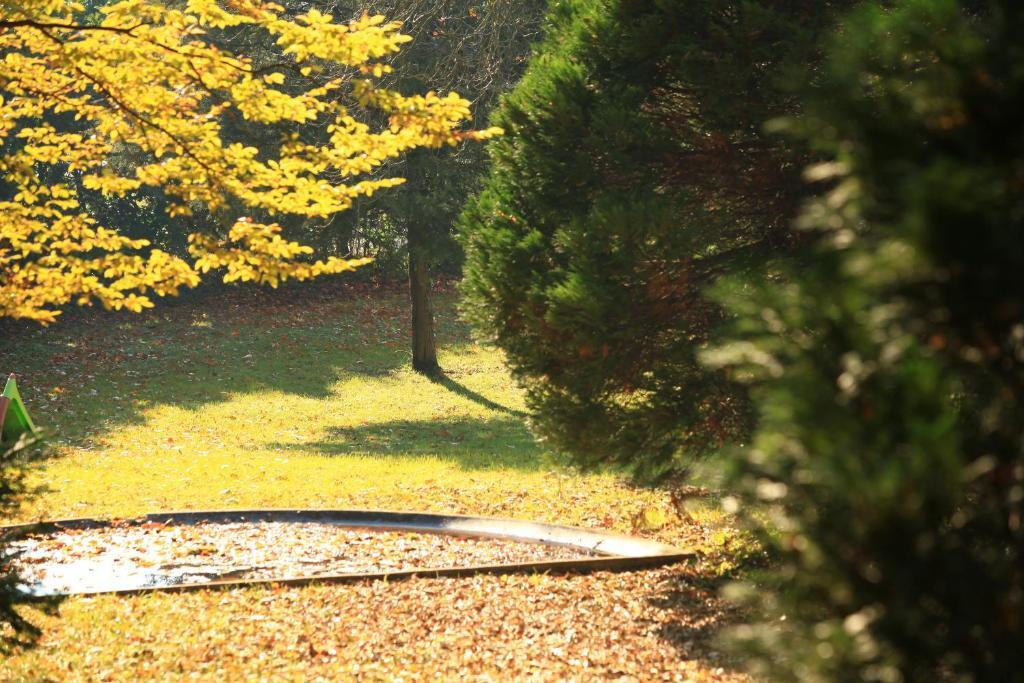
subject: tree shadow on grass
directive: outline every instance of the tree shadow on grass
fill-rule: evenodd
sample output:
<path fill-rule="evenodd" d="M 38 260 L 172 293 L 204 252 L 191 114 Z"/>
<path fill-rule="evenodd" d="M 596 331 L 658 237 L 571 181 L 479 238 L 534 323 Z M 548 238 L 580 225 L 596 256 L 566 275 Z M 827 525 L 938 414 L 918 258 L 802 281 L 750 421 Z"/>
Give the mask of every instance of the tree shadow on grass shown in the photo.
<path fill-rule="evenodd" d="M 10 335 L 0 347 L 0 373 L 18 372 L 24 397 L 36 422 L 51 428 L 64 441 L 80 442 L 124 426 L 145 423 L 145 410 L 155 406 L 169 406 L 191 411 L 229 400 L 235 395 L 274 391 L 304 398 L 325 399 L 333 394 L 337 382 L 358 376 L 384 377 L 406 367 L 410 361 L 406 343 L 407 305 L 404 295 L 385 293 L 354 297 L 328 292 L 317 299 L 305 289 L 288 292 L 239 292 L 237 296 L 207 299 L 164 307 L 142 314 L 115 313 L 92 310 L 48 328 L 7 324 Z M 440 342 L 450 348 L 469 342 L 455 316 L 454 301 L 439 296 L 438 321 Z"/>
<path fill-rule="evenodd" d="M 302 443 L 270 443 L 265 447 L 312 455 L 340 456 L 345 455 L 367 455 L 385 458 L 434 457 L 454 463 L 466 470 L 513 469 L 531 471 L 542 469 L 547 463 L 546 456 L 520 419 L 507 417 L 489 418 L 463 418 L 455 420 L 401 420 L 350 427 L 341 426 L 328 428 L 325 437 L 317 441 Z"/>
<path fill-rule="evenodd" d="M 447 375 L 442 373 L 429 376 L 430 381 L 462 397 L 490 410 L 513 416 L 520 419 L 527 418 L 527 413 L 498 403 L 467 387 L 457 382 Z"/>

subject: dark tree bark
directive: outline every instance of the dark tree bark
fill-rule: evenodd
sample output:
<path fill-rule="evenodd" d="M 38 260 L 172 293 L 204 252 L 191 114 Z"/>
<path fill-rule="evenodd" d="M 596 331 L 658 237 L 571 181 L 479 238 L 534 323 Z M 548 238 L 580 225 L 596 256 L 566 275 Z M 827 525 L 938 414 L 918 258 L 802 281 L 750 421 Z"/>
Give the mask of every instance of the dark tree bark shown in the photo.
<path fill-rule="evenodd" d="M 412 364 L 415 371 L 430 375 L 438 374 L 441 370 L 437 362 L 432 307 L 430 297 L 430 280 L 427 261 L 419 244 L 420 236 L 415 226 L 410 226 L 408 235 L 409 253 L 408 260 L 409 284 L 412 318 Z"/>

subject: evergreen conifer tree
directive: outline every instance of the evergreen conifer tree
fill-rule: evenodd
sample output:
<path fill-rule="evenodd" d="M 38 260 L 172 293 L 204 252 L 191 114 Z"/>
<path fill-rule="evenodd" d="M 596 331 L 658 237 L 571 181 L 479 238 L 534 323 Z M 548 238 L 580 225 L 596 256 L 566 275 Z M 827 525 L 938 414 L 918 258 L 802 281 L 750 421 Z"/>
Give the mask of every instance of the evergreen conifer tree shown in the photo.
<path fill-rule="evenodd" d="M 816 36 L 832 15 L 834 3 L 817 1 L 659 2 L 652 0 L 560 0 L 551 6 L 546 35 L 520 85 L 506 98 L 491 121 L 507 133 L 490 147 L 493 168 L 481 194 L 470 202 L 461 219 L 461 236 L 467 251 L 464 310 L 478 330 L 506 351 L 512 369 L 527 389 L 535 429 L 584 464 L 611 463 L 626 465 L 643 478 L 656 479 L 684 468 L 689 460 L 745 435 L 750 427 L 745 396 L 723 372 L 702 367 L 696 354 L 723 313 L 701 291 L 716 276 L 789 246 L 789 225 L 800 200 L 802 156 L 761 131 L 764 120 L 796 111 L 786 86 L 787 64 L 815 63 Z"/>
<path fill-rule="evenodd" d="M 759 654 L 760 672 L 798 681 L 1024 680 L 1024 191 L 1024 6 L 1014 0 L 962 4 L 952 0 L 900 0 L 884 8 L 869 2 L 843 23 L 811 116 L 796 125 L 833 160 L 811 168 L 808 176 L 833 183 L 825 197 L 808 205 L 800 220 L 816 243 L 806 254 L 764 277 L 720 288 L 734 316 L 733 341 L 708 356 L 751 381 L 760 423 L 752 446 L 740 459 L 738 482 L 768 510 L 765 541 L 780 558 L 769 576 L 779 592 L 753 591 L 766 609 L 765 622 L 740 628 L 736 634 Z"/>

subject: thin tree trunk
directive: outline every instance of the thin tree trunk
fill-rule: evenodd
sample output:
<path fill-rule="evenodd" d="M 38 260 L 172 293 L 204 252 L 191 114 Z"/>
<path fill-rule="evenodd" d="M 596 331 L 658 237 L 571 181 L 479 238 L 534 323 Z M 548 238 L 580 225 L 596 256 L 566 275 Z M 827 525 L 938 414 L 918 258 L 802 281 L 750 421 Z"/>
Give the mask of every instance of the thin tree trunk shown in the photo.
<path fill-rule="evenodd" d="M 441 372 L 437 361 L 432 308 L 430 298 L 430 281 L 426 261 L 414 247 L 413 227 L 410 231 L 409 250 L 409 286 L 412 316 L 412 366 L 418 372 L 432 375 Z"/>

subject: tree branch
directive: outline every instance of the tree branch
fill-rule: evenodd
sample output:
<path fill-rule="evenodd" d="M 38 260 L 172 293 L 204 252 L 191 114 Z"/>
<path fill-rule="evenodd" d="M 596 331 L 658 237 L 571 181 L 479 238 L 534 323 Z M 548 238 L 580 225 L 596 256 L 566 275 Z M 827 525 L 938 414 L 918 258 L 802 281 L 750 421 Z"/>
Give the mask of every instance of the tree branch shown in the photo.
<path fill-rule="evenodd" d="M 181 149 L 183 154 L 197 163 L 207 174 L 207 180 L 213 185 L 218 186 L 217 175 L 207 164 L 189 149 L 187 144 L 177 136 L 130 107 L 114 94 L 109 86 L 85 71 L 77 63 L 72 62 L 68 65 L 84 78 L 90 82 L 120 110 L 141 123 L 145 127 L 155 130 L 169 138 L 175 145 Z M 50 33 L 47 29 L 41 28 L 40 31 L 49 38 L 63 47 L 64 43 Z"/>
<path fill-rule="evenodd" d="M 43 31 L 54 29 L 82 31 L 101 31 L 127 34 L 131 34 L 136 29 L 143 25 L 141 23 L 131 27 L 121 27 L 109 26 L 72 24 L 56 22 L 44 22 L 28 19 L 16 20 L 0 21 L 0 29 L 17 28 L 25 27 L 34 28 Z"/>

